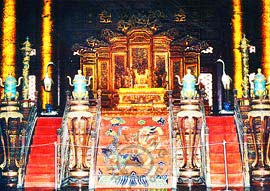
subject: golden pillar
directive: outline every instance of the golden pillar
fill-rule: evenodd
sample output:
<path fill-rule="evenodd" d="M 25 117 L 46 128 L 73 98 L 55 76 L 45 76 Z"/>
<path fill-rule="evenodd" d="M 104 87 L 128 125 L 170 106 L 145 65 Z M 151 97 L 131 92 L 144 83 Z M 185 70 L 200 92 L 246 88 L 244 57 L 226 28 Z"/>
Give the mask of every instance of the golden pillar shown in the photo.
<path fill-rule="evenodd" d="M 234 88 L 237 89 L 238 95 L 236 96 L 241 97 L 242 97 L 242 62 L 241 53 L 239 49 L 240 42 L 242 37 L 242 15 L 241 4 L 241 0 L 233 0 L 233 12 L 232 25 L 232 29 L 233 49 L 233 53 L 234 59 L 233 57 L 234 69 Z"/>
<path fill-rule="evenodd" d="M 47 64 L 52 61 L 52 30 L 53 24 L 51 15 L 52 1 L 53 0 L 43 0 L 42 22 L 42 43 L 41 47 L 42 55 L 42 68 L 41 79 L 39 80 L 43 80 L 45 77 L 47 68 Z M 52 92 L 49 92 L 45 91 L 42 87 L 41 91 L 42 107 L 44 109 L 46 104 L 53 104 L 52 101 Z M 48 73 L 50 77 L 52 72 L 51 68 L 48 68 Z"/>
<path fill-rule="evenodd" d="M 3 3 L 3 8 L 2 19 L 3 17 L 2 24 L 2 48 L 1 46 L 2 52 L 2 60 L 0 63 L 2 63 L 1 66 L 1 78 L 4 79 L 9 75 L 7 74 L 11 73 L 14 77 L 15 75 L 16 61 L 16 1 L 14 0 L 4 0 Z"/>

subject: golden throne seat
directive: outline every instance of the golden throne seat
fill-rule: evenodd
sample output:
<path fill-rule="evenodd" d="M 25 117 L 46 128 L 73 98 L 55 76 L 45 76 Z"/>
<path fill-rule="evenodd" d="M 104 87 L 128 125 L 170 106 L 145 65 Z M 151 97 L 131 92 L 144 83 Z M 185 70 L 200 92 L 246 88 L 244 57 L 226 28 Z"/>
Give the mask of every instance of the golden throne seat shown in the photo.
<path fill-rule="evenodd" d="M 139 71 L 138 73 L 137 69 L 134 70 L 135 78 L 135 82 L 134 87 L 137 88 L 146 88 L 146 90 L 149 86 L 148 85 L 149 71 L 150 70 L 146 69 L 143 74 L 139 74 Z"/>
<path fill-rule="evenodd" d="M 147 88 L 143 87 L 139 88 L 140 87 L 135 87 L 133 88 L 120 88 L 118 91 L 119 99 L 119 103 L 117 106 L 118 109 L 134 109 L 138 110 L 145 109 L 151 109 L 155 108 L 162 109 L 166 108 L 164 101 L 165 88 Z"/>

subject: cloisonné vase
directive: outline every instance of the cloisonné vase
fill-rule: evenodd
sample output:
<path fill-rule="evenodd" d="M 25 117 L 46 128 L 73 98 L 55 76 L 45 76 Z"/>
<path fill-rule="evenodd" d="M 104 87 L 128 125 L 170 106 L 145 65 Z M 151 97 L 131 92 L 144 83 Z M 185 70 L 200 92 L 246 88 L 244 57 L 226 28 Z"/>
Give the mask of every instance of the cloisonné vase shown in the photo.
<path fill-rule="evenodd" d="M 196 90 L 195 86 L 196 84 L 196 79 L 192 74 L 188 74 L 184 76 L 183 81 L 183 88 L 181 92 L 181 94 L 183 98 L 187 98 L 190 99 L 195 97 L 197 93 Z"/>
<path fill-rule="evenodd" d="M 264 75 L 262 73 L 258 72 L 255 76 L 254 81 L 254 95 L 257 97 L 262 97 L 266 95 L 266 79 Z"/>

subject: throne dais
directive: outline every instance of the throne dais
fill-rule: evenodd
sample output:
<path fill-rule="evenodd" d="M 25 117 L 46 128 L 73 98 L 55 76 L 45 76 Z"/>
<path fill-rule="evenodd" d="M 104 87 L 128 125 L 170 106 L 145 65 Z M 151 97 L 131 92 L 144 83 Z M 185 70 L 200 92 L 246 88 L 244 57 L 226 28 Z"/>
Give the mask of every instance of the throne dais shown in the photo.
<path fill-rule="evenodd" d="M 140 73 L 135 68 L 134 72 L 135 76 L 134 82 L 134 87 L 126 88 L 119 88 L 118 92 L 119 98 L 119 103 L 116 108 L 123 110 L 122 109 L 126 110 L 130 109 L 139 110 L 158 109 L 162 109 L 166 108 L 164 101 L 165 88 L 150 88 L 148 84 L 149 75 L 149 71 L 147 68 L 144 73 Z"/>

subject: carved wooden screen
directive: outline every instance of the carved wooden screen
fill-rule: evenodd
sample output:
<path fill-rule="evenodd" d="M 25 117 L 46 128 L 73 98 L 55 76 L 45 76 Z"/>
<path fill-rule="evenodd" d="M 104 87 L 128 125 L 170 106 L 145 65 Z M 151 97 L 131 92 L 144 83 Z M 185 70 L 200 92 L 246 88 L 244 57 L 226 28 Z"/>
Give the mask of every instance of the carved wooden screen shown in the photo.
<path fill-rule="evenodd" d="M 131 65 L 130 67 L 134 76 L 134 86 L 136 86 L 141 83 L 148 87 L 151 87 L 151 80 L 150 67 L 151 69 L 150 54 L 151 50 L 150 49 L 150 45 L 135 45 L 137 46 L 132 45 L 130 48 L 130 61 Z M 139 76 L 138 78 L 139 75 L 144 76 L 142 81 L 138 82 Z"/>
<path fill-rule="evenodd" d="M 114 55 L 113 63 L 114 69 L 114 89 L 118 89 L 122 87 L 124 82 L 123 75 L 124 77 L 125 69 L 125 56 L 123 55 Z"/>
<path fill-rule="evenodd" d="M 155 57 L 155 64 L 153 70 L 154 68 L 153 75 L 153 79 L 152 77 L 154 87 L 162 87 L 166 88 L 168 79 L 167 78 L 168 70 L 167 63 L 167 59 L 165 54 L 156 54 Z"/>
<path fill-rule="evenodd" d="M 101 89 L 103 93 L 107 93 L 110 89 L 112 81 L 110 78 L 111 78 L 110 63 L 110 48 L 108 47 L 101 47 L 97 49 L 98 63 L 98 85 L 97 89 Z"/>
<path fill-rule="evenodd" d="M 132 69 L 137 69 L 139 73 L 144 73 L 147 68 L 148 70 L 148 50 L 145 48 L 132 48 Z"/>
<path fill-rule="evenodd" d="M 95 80 L 96 76 L 94 75 L 95 67 L 94 65 L 83 65 L 83 75 L 86 76 L 87 80 L 91 75 L 93 77 L 91 82 L 90 87 L 92 89 L 96 89 L 95 86 L 96 88 L 95 84 Z"/>
<path fill-rule="evenodd" d="M 96 57 L 96 53 L 88 52 L 86 54 L 85 52 L 81 58 L 81 69 L 83 73 L 83 75 L 87 77 L 88 79 L 91 75 L 93 77 L 93 81 L 92 79 L 90 87 L 92 89 L 96 89 L 97 87 L 97 71 L 96 62 L 97 58 Z"/>
<path fill-rule="evenodd" d="M 99 88 L 102 90 L 107 90 L 108 88 L 108 63 L 105 61 L 101 61 L 100 64 L 100 71 L 99 84 Z"/>
<path fill-rule="evenodd" d="M 191 69 L 193 75 L 194 75 L 198 77 L 200 70 L 199 57 L 197 53 L 195 52 L 185 52 L 184 57 L 184 73 L 185 75 L 188 68 Z"/>
<path fill-rule="evenodd" d="M 182 79 L 184 75 L 183 58 L 181 57 L 177 58 L 175 58 L 171 59 L 171 68 L 172 72 L 170 78 L 170 80 L 172 84 L 171 89 L 175 90 L 179 90 L 179 87 L 177 78 L 174 76 L 179 75 L 180 77 L 180 79 Z"/>
<path fill-rule="evenodd" d="M 178 61 L 174 61 L 173 64 L 173 89 L 178 90 L 179 88 L 178 82 L 176 77 L 174 76 L 177 75 L 178 75 L 182 77 L 180 71 L 181 71 L 180 64 L 180 60 L 176 60 Z"/>

